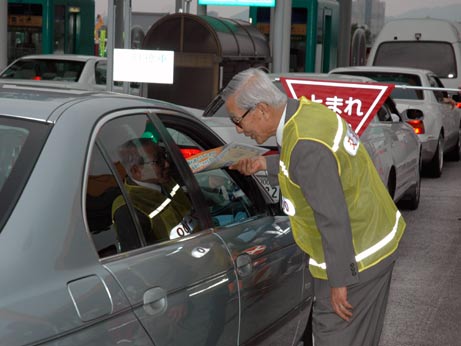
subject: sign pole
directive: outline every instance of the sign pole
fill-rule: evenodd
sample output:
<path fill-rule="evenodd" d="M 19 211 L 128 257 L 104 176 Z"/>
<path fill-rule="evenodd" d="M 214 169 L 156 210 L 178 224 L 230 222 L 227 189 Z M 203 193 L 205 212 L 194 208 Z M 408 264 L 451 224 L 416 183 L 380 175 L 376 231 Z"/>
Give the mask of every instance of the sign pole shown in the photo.
<path fill-rule="evenodd" d="M 114 15 L 116 7 L 116 0 L 108 0 L 108 25 L 107 32 L 108 30 L 107 39 L 107 65 L 106 88 L 107 91 L 113 91 L 113 56 L 115 40 L 114 19 Z"/>
<path fill-rule="evenodd" d="M 131 49 L 131 0 L 124 0 L 124 8 L 123 12 L 124 26 L 124 35 L 123 39 L 124 45 L 124 49 Z M 130 90 L 130 83 L 128 82 L 123 82 L 123 92 L 127 94 L 129 94 Z"/>

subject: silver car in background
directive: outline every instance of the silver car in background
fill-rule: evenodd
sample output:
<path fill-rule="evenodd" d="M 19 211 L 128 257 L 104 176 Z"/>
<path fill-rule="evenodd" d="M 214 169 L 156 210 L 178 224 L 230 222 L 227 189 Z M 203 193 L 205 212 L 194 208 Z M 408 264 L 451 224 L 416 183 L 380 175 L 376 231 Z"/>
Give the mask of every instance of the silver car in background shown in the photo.
<path fill-rule="evenodd" d="M 192 154 L 224 144 L 210 129 L 182 108 L 169 103 L 125 95 L 46 87 L 40 81 L 0 81 L 0 298 L 0 345 L 11 346 L 39 345 L 108 346 L 118 345 L 159 346 L 206 345 L 210 346 L 269 345 L 280 339 L 293 346 L 311 338 L 307 324 L 312 295 L 307 255 L 295 244 L 287 216 L 280 215 L 254 179 L 226 169 L 215 169 L 194 174 L 184 158 Z M 125 181 L 127 172 L 120 162 L 119 150 L 126 141 L 133 139 L 153 142 L 163 150 L 151 161 L 137 161 L 137 167 L 162 165 L 168 169 L 172 188 L 159 207 L 153 205 L 144 215 L 136 208 Z M 161 225 L 157 215 L 170 224 L 167 238 L 156 238 L 154 228 Z M 165 209 L 177 193 L 182 197 L 182 212 Z M 133 240 L 128 248 L 127 237 Z M 125 222 L 118 223 L 120 214 Z"/>
<path fill-rule="evenodd" d="M 30 55 L 21 57 L 15 60 L 0 72 L 0 79 L 16 79 L 35 80 L 51 82 L 87 90 L 97 90 L 102 91 L 106 90 L 107 76 L 107 58 L 87 55 L 61 54 L 40 54 L 38 55 Z M 130 83 L 130 93 L 134 95 L 140 95 L 140 87 L 139 83 Z M 119 82 L 114 82 L 113 91 L 123 93 L 123 83 Z"/>
<path fill-rule="evenodd" d="M 388 98 L 361 137 L 361 141 L 365 146 L 382 180 L 395 202 L 399 202 L 400 207 L 410 209 L 416 209 L 419 204 L 420 196 L 421 144 L 412 127 L 403 120 L 392 99 Z M 217 133 L 227 142 L 241 142 L 256 145 L 255 141 L 241 133 L 237 133 L 235 126 L 230 120 L 226 110 L 218 96 L 204 112 L 200 110 L 189 110 Z M 296 73 L 285 73 L 281 74 L 269 74 L 280 90 L 285 91 L 278 79 L 281 77 L 304 78 L 330 81 L 335 80 L 355 82 L 373 82 L 369 79 L 364 77 L 358 77 L 322 74 Z M 276 202 L 279 196 L 279 187 L 269 183 L 268 177 L 258 173 L 257 178 Z M 278 151 L 275 138 L 271 136 L 262 146 L 269 148 L 272 153 Z"/>
<path fill-rule="evenodd" d="M 395 88 L 391 95 L 395 101 L 398 109 L 402 112 L 409 109 L 418 109 L 423 112 L 406 112 L 406 121 L 413 126 L 422 144 L 422 157 L 424 170 L 429 176 L 440 177 L 443 171 L 444 155 L 448 158 L 457 161 L 461 159 L 461 111 L 448 102 L 448 92 L 433 90 L 422 90 Z M 337 68 L 330 71 L 331 74 L 343 74 L 355 76 L 364 76 L 380 82 L 391 83 L 404 86 L 443 88 L 444 86 L 438 77 L 432 71 L 410 68 L 367 66 L 352 67 Z"/>

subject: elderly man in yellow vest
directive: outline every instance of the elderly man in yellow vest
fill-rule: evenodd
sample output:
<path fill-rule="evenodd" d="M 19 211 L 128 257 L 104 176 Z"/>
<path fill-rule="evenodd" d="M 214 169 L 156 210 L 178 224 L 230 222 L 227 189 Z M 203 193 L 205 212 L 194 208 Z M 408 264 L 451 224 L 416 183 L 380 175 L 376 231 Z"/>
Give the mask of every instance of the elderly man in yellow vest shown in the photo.
<path fill-rule="evenodd" d="M 193 227 L 192 220 L 189 216 L 191 205 L 186 194 L 170 175 L 170 165 L 163 148 L 149 138 L 136 138 L 123 144 L 119 150 L 120 160 L 128 175 L 125 182 L 125 187 L 138 216 L 146 242 L 150 244 L 180 237 L 189 234 Z M 121 246 L 121 250 L 125 251 L 139 247 L 139 239 L 124 197 L 120 195 L 114 201 L 112 207 L 112 214 Z"/>
<path fill-rule="evenodd" d="M 278 178 L 282 195 L 282 204 L 284 211 L 290 218 L 294 238 L 301 249 L 310 256 L 309 269 L 314 279 L 313 334 L 315 345 L 367 346 L 378 345 L 384 317 L 393 267 L 399 242 L 405 229 L 405 222 L 382 182 L 364 146 L 346 122 L 326 107 L 303 97 L 299 100 L 289 99 L 276 87 L 261 69 L 248 69 L 234 76 L 222 93 L 229 114 L 238 132 L 252 138 L 260 145 L 275 134 L 279 148 L 279 155 L 242 160 L 232 167 L 244 174 L 252 174 L 260 170 L 267 170 L 270 175 Z"/>

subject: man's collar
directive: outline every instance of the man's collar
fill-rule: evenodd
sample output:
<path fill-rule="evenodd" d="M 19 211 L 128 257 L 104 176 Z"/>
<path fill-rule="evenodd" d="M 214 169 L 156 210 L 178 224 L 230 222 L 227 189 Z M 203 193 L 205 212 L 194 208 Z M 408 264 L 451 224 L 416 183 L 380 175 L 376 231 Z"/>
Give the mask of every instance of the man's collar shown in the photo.
<path fill-rule="evenodd" d="M 157 184 L 151 183 L 143 182 L 133 179 L 132 179 L 134 182 L 140 186 L 161 192 L 161 186 Z"/>
<path fill-rule="evenodd" d="M 299 107 L 300 103 L 298 99 L 287 98 L 287 104 L 286 102 L 285 108 L 276 131 L 276 139 L 279 146 L 281 146 L 283 138 L 283 129 L 286 122 L 292 116 L 296 113 Z"/>
<path fill-rule="evenodd" d="M 278 125 L 276 133 L 276 140 L 279 146 L 281 146 L 283 137 L 283 130 L 285 122 L 287 106 L 287 104 L 286 104 Z"/>

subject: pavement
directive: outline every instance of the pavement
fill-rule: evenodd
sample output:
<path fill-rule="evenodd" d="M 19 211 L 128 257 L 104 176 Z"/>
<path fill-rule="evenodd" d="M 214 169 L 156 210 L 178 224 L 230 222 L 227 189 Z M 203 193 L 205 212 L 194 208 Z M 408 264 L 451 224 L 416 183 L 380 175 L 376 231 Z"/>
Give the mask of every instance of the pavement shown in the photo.
<path fill-rule="evenodd" d="M 388 306 L 382 335 L 379 346 L 461 346 L 461 162 L 446 162 L 442 177 L 438 179 L 423 178 L 421 190 L 421 200 L 419 208 L 414 211 L 401 211 L 407 223 L 407 229 L 402 239 L 399 251 L 400 255 L 394 269 Z"/>

